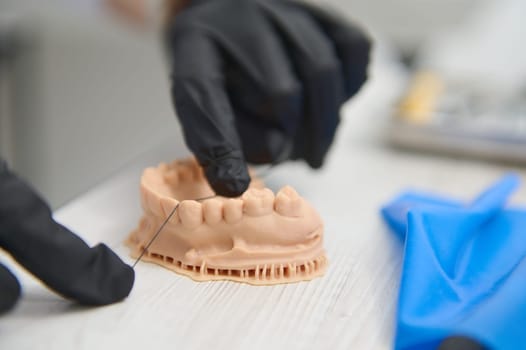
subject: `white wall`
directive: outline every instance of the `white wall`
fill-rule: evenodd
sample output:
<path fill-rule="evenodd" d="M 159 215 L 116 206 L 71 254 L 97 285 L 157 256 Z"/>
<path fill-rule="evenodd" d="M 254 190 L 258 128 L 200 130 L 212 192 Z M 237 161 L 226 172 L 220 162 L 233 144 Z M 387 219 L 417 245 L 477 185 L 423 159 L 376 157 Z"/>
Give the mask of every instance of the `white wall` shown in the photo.
<path fill-rule="evenodd" d="M 499 1 L 497 0 L 396 0 L 392 1 L 386 0 L 309 0 L 318 3 L 327 3 L 336 8 L 343 14 L 358 21 L 366 27 L 374 31 L 400 48 L 413 50 L 429 38 L 463 20 L 474 8 L 489 1 Z"/>
<path fill-rule="evenodd" d="M 18 24 L 23 46 L 19 49 L 11 75 L 12 87 L 12 101 L 11 132 L 13 167 L 37 187 L 56 207 L 109 175 L 130 160 L 168 138 L 173 138 L 176 150 L 183 147 L 180 133 L 172 108 L 169 92 L 168 76 L 159 39 L 155 34 L 133 33 L 124 27 L 101 18 L 67 16 L 45 14 L 22 17 Z"/>

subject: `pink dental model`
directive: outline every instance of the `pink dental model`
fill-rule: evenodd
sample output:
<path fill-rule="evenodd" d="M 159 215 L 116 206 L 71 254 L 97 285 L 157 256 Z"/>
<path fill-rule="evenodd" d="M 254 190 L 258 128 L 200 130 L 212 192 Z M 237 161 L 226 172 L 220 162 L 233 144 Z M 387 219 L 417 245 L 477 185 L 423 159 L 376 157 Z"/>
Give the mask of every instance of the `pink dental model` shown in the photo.
<path fill-rule="evenodd" d="M 312 279 L 325 273 L 327 262 L 323 246 L 323 223 L 317 212 L 289 186 L 284 187 L 275 195 L 258 180 L 253 180 L 248 190 L 240 198 L 232 199 L 217 196 L 199 201 L 193 200 L 215 195 L 203 175 L 202 170 L 195 160 L 184 160 L 145 169 L 141 179 L 141 202 L 144 213 L 138 228 L 131 233 L 127 241 L 133 257 L 137 258 L 176 205 L 180 205 L 141 259 L 153 262 L 199 281 L 216 280 L 230 280 L 259 285 L 286 283 Z"/>

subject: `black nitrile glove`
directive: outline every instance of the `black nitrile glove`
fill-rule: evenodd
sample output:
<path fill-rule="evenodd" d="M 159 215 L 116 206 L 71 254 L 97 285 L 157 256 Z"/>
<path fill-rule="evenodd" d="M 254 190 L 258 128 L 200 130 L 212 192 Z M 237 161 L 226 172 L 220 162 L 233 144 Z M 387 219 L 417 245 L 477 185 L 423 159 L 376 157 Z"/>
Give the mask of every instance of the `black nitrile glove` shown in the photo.
<path fill-rule="evenodd" d="M 102 244 L 91 248 L 78 237 L 66 228 L 53 220 L 49 207 L 28 185 L 8 170 L 6 165 L 0 158 L 0 247 L 11 254 L 13 258 L 53 290 L 67 298 L 84 305 L 103 305 L 113 303 L 123 299 L 129 294 L 134 282 L 134 272 L 131 267 L 123 263 L 111 249 Z M 20 286 L 14 275 L 4 266 L 0 265 L 0 313 L 9 310 L 18 300 L 20 293 Z"/>
<path fill-rule="evenodd" d="M 304 159 L 312 168 L 319 168 L 333 140 L 339 120 L 339 109 L 344 102 L 356 93 L 365 81 L 369 57 L 370 43 L 366 35 L 356 27 L 320 9 L 296 2 L 281 0 L 191 0 L 189 6 L 176 15 L 167 28 L 167 41 L 173 71 L 172 94 L 187 144 L 205 170 L 206 177 L 218 195 L 237 196 L 246 189 L 250 180 L 245 161 L 258 164 L 278 162 L 287 159 Z"/>
<path fill-rule="evenodd" d="M 489 350 L 489 349 L 477 341 L 471 338 L 464 336 L 452 336 L 443 340 L 438 347 L 437 350 Z"/>

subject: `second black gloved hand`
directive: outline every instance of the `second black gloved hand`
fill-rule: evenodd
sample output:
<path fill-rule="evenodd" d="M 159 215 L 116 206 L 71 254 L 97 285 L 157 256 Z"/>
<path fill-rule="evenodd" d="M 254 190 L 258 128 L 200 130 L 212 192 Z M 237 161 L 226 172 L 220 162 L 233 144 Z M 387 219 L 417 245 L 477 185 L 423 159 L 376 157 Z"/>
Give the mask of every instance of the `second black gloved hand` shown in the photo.
<path fill-rule="evenodd" d="M 339 120 L 339 109 L 344 102 L 357 92 L 366 79 L 370 45 L 368 38 L 357 28 L 320 9 L 295 2 L 279 0 L 192 0 L 190 5 L 177 15 L 168 26 L 166 35 L 172 67 L 172 94 L 187 144 L 205 170 L 206 177 L 217 194 L 227 196 L 239 196 L 247 187 L 250 180 L 245 161 L 258 164 L 273 163 L 287 159 L 304 159 L 313 168 L 320 167 L 334 137 Z"/>
<path fill-rule="evenodd" d="M 110 248 L 103 244 L 91 248 L 77 236 L 54 220 L 48 206 L 33 190 L 30 186 L 10 171 L 0 158 L 0 247 L 10 254 L 18 262 L 52 289 L 67 298 L 85 305 L 105 305 L 122 300 L 129 294 L 134 282 L 134 270 L 124 263 Z M 19 297 L 21 288 L 15 276 L 4 266 L 0 263 L 0 314 L 14 306 Z"/>

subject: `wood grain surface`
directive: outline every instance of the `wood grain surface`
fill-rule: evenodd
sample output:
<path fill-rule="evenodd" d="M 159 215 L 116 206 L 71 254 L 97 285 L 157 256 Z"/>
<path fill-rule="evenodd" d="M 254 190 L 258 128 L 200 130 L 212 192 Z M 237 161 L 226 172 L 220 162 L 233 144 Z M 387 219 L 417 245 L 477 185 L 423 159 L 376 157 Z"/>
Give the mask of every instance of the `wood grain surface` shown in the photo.
<path fill-rule="evenodd" d="M 81 308 L 61 299 L 19 268 L 5 255 L 0 255 L 0 260 L 14 268 L 24 287 L 24 297 L 13 312 L 0 318 L 0 349 L 314 349 L 390 349 L 392 342 L 398 282 L 404 246 L 384 227 L 378 213 L 382 204 L 407 186 L 452 194 L 468 199 L 511 168 L 503 166 L 459 159 L 399 152 L 385 147 L 381 141 L 381 119 L 400 81 L 395 73 L 376 62 L 375 77 L 356 102 L 346 108 L 338 138 L 323 170 L 316 172 L 299 163 L 291 163 L 275 168 L 266 182 L 274 191 L 286 184 L 292 185 L 319 210 L 326 224 L 325 243 L 330 265 L 325 276 L 310 282 L 264 287 L 228 282 L 210 282 L 198 283 L 155 265 L 141 262 L 136 269 L 136 283 L 130 297 L 122 303 L 100 308 Z M 139 177 L 144 166 L 184 155 L 165 142 L 111 178 L 56 212 L 57 219 L 77 232 L 89 243 L 105 242 L 128 262 L 133 262 L 122 242 L 138 221 L 140 214 L 138 195 Z M 522 189 L 517 198 L 526 198 Z M 524 179 L 525 170 L 518 170 Z"/>

